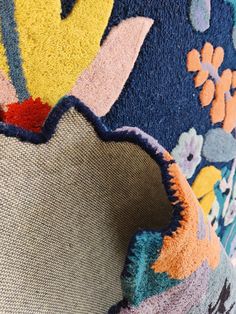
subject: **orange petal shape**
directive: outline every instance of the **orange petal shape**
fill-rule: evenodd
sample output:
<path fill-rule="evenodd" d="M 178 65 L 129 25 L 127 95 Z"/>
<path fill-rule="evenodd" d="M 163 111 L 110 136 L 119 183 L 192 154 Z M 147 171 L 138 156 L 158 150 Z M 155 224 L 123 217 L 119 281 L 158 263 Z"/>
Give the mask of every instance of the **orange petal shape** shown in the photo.
<path fill-rule="evenodd" d="M 225 103 L 224 99 L 220 98 L 214 100 L 212 103 L 212 107 L 210 112 L 211 120 L 213 124 L 223 121 L 225 116 Z"/>
<path fill-rule="evenodd" d="M 211 114 L 210 112 L 212 122 L 215 123 L 221 122 L 224 120 L 225 116 L 225 109 L 226 111 L 225 105 L 226 107 L 225 100 L 225 93 L 229 91 L 231 86 L 232 78 L 232 72 L 230 69 L 226 69 L 228 70 L 223 71 L 222 75 L 220 79 L 216 84 L 216 90 L 215 95 L 216 95 L 215 99 L 212 104 Z"/>
<path fill-rule="evenodd" d="M 176 197 L 182 201 L 184 209 L 181 213 L 182 219 L 180 226 L 171 236 L 164 236 L 163 245 L 159 256 L 152 266 L 153 271 L 161 273 L 165 272 L 172 278 L 179 279 L 183 279 L 188 277 L 200 267 L 204 261 L 207 261 L 209 266 L 214 269 L 219 265 L 221 248 L 219 240 L 211 227 L 205 226 L 207 231 L 206 235 L 202 240 L 197 237 L 199 222 L 199 214 L 202 210 L 192 190 L 176 164 L 172 164 L 169 168 L 169 173 L 173 178 L 172 182 L 173 184 L 173 188 L 176 192 Z"/>
<path fill-rule="evenodd" d="M 215 90 L 215 86 L 212 80 L 207 80 L 203 86 L 202 90 L 201 91 L 199 96 L 202 106 L 208 106 L 212 101 L 214 96 Z"/>
<path fill-rule="evenodd" d="M 208 78 L 209 74 L 209 72 L 208 71 L 200 70 L 197 75 L 196 75 L 194 79 L 196 89 L 198 87 L 199 87 L 205 83 Z"/>
<path fill-rule="evenodd" d="M 214 49 L 212 45 L 211 44 L 207 42 L 204 46 L 201 51 L 202 57 L 202 62 L 207 63 L 212 63 L 212 58 Z"/>
<path fill-rule="evenodd" d="M 212 60 L 212 64 L 217 70 L 220 67 L 223 62 L 224 58 L 224 49 L 221 47 L 217 47 L 214 52 L 213 55 Z"/>
<path fill-rule="evenodd" d="M 230 90 L 232 81 L 232 71 L 229 69 L 225 69 L 227 70 L 224 70 L 220 79 L 219 84 L 221 89 L 220 93 L 224 92 L 224 93 Z"/>
<path fill-rule="evenodd" d="M 233 71 L 232 74 L 232 88 L 236 88 L 236 71 Z"/>
<path fill-rule="evenodd" d="M 190 72 L 195 72 L 201 70 L 200 54 L 199 53 L 196 49 L 194 49 L 190 51 L 187 56 L 187 70 Z"/>
<path fill-rule="evenodd" d="M 225 119 L 223 124 L 223 128 L 226 132 L 231 133 L 236 126 L 236 93 L 234 93 L 234 95 L 231 99 L 226 102 L 226 108 Z"/>

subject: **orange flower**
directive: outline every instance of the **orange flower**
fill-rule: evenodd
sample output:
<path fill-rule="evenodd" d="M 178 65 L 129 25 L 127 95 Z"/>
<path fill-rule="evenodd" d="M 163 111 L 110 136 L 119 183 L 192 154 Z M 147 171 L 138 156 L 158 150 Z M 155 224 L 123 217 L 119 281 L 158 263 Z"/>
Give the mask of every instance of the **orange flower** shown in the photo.
<path fill-rule="evenodd" d="M 236 88 L 236 72 L 229 69 L 224 70 L 220 76 L 218 72 L 219 68 L 222 64 L 224 59 L 224 51 L 222 47 L 214 48 L 211 44 L 207 42 L 202 49 L 200 54 L 196 49 L 190 51 L 187 56 L 187 68 L 189 72 L 198 72 L 194 78 L 195 86 L 197 88 L 202 86 L 199 97 L 202 107 L 212 104 L 212 107 L 210 112 L 211 120 L 213 124 L 220 122 L 223 122 L 223 127 L 226 132 L 232 132 L 236 124 L 236 94 L 231 95 L 231 88 Z"/>

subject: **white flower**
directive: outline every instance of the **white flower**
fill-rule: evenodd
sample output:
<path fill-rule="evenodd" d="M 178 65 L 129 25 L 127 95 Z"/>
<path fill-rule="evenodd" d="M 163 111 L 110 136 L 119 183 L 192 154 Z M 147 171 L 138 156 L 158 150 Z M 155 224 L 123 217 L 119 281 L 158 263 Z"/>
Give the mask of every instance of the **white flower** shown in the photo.
<path fill-rule="evenodd" d="M 229 207 L 228 208 L 224 217 L 224 225 L 226 226 L 232 223 L 234 220 L 236 216 L 236 200 L 232 200 L 230 203 Z"/>
<path fill-rule="evenodd" d="M 188 179 L 192 177 L 197 167 L 201 161 L 201 152 L 203 144 L 203 136 L 201 135 L 197 135 L 196 130 L 192 128 L 187 132 L 182 133 L 179 139 L 179 141 L 177 145 L 172 151 L 172 155 L 176 161 L 178 163 L 184 174 Z"/>

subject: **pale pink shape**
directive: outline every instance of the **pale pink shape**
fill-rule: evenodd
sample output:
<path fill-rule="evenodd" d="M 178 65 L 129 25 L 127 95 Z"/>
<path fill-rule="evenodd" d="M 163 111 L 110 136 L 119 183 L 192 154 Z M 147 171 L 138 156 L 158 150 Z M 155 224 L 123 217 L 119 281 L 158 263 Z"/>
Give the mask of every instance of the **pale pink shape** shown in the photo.
<path fill-rule="evenodd" d="M 119 25 L 114 27 L 107 38 L 104 42 L 97 56 L 90 66 L 86 69 L 78 79 L 70 94 L 78 98 L 94 112 L 98 116 L 104 116 L 110 109 L 119 96 L 132 70 L 144 40 L 153 23 L 153 19 L 142 17 L 134 17 L 123 21 Z"/>
<path fill-rule="evenodd" d="M 10 82 L 2 71 L 0 71 L 0 105 L 4 110 L 6 107 L 6 105 L 18 102 L 18 99 L 15 88 L 14 87 L 11 82 Z"/>

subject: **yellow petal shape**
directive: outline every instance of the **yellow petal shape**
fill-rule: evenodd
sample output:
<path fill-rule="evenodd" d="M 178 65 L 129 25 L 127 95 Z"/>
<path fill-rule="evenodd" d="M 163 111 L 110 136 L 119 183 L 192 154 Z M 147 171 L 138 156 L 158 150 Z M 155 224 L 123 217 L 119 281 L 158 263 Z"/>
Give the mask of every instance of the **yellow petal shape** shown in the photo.
<path fill-rule="evenodd" d="M 78 0 L 71 13 L 66 19 L 62 20 L 60 16 L 61 10 L 61 0 L 33 0 L 29 1 L 21 0 L 15 0 L 15 15 L 19 37 L 19 42 L 23 64 L 23 68 L 26 79 L 29 92 L 34 98 L 41 97 L 43 102 L 54 104 L 63 96 L 70 91 L 76 80 L 82 71 L 87 68 L 98 52 L 100 45 L 100 41 L 108 22 L 113 5 L 113 0 Z"/>
<path fill-rule="evenodd" d="M 204 212 L 204 213 L 206 217 L 209 213 L 212 207 L 213 203 L 215 199 L 215 196 L 214 191 L 212 191 L 207 194 L 200 200 L 200 204 Z"/>
<path fill-rule="evenodd" d="M 192 188 L 197 198 L 199 199 L 201 198 L 210 192 L 212 192 L 217 181 L 221 180 L 222 179 L 221 172 L 220 170 L 213 166 L 207 166 L 200 171 L 192 186 Z"/>
<path fill-rule="evenodd" d="M 2 36 L 0 31 L 0 71 L 4 72 L 4 74 L 8 76 L 9 70 L 9 69 L 6 56 L 5 53 L 5 49 L 2 43 L 2 38 L 1 38 Z"/>

